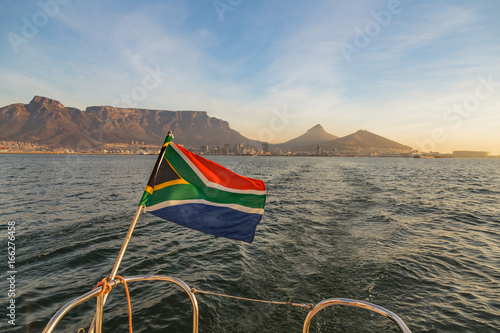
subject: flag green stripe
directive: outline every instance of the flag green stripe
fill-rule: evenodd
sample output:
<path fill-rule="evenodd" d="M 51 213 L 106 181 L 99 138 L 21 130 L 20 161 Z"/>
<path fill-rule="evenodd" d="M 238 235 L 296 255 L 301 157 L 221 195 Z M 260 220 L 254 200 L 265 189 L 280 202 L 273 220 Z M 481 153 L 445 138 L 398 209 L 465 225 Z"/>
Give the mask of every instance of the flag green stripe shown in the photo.
<path fill-rule="evenodd" d="M 144 191 L 140 201 L 139 204 L 139 206 L 149 206 L 148 202 L 152 195 L 149 192 L 145 191 Z"/>
<path fill-rule="evenodd" d="M 228 192 L 204 186 L 200 189 L 190 184 L 178 184 L 176 185 L 172 185 L 159 190 L 154 191 L 152 195 L 149 196 L 145 202 L 145 206 L 151 206 L 167 200 L 178 200 L 201 199 L 217 203 L 226 204 L 234 203 L 240 205 L 252 208 L 264 208 L 266 197 L 265 195 L 243 194 Z"/>
<path fill-rule="evenodd" d="M 207 186 L 184 160 L 169 144 L 164 153 L 167 160 L 181 177 L 190 184 L 178 184 L 169 186 L 156 190 L 151 194 L 145 191 L 141 199 L 140 204 L 149 207 L 168 200 L 181 200 L 200 199 L 221 204 L 236 204 L 252 208 L 264 208 L 266 199 L 266 194 L 261 195 L 242 193 L 236 193 L 222 190 Z M 166 161 L 161 162 L 166 164 Z"/>
<path fill-rule="evenodd" d="M 203 199 L 219 203 L 236 203 L 253 208 L 264 208 L 266 199 L 266 194 L 257 195 L 255 194 L 235 193 L 208 187 L 177 152 L 170 146 L 168 146 L 165 152 L 166 158 L 182 178 L 192 185 L 184 185 L 187 186 L 192 186 L 198 189 L 196 194 L 190 191 L 185 191 L 191 194 L 193 199 Z M 180 190 L 179 195 L 185 195 Z M 188 199 L 187 194 L 184 198 Z M 174 198 L 173 200 L 179 200 Z"/>
<path fill-rule="evenodd" d="M 192 169 L 176 151 L 170 146 L 168 146 L 165 152 L 165 155 L 167 159 L 180 176 L 184 179 L 189 183 L 192 184 L 198 188 L 206 187 L 205 183 L 204 183 Z"/>

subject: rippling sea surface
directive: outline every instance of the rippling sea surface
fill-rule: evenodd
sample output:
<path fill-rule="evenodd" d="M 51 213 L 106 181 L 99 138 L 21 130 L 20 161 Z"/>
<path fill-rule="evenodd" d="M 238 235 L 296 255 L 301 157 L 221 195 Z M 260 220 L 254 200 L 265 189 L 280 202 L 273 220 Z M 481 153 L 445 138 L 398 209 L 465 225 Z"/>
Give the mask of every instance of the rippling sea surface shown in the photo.
<path fill-rule="evenodd" d="M 209 157 L 217 162 L 245 176 L 263 179 L 268 187 L 267 207 L 252 245 L 208 235 L 142 213 L 118 273 L 123 276 L 150 274 L 175 276 L 196 289 L 258 299 L 311 303 L 334 297 L 351 298 L 375 303 L 397 313 L 413 332 L 496 332 L 500 330 L 500 160 L 282 157 Z M 62 305 L 88 291 L 102 278 L 109 275 L 155 161 L 155 156 L 0 154 L 0 196 L 3 244 L 0 250 L 7 272 L 7 221 L 16 221 L 16 327 L 6 324 L 7 286 L 3 277 L 0 299 L 3 307 L 0 332 L 41 332 L 49 320 Z M 200 310 L 200 332 L 300 332 L 308 311 L 295 307 L 257 303 L 197 293 Z M 179 287 L 161 282 L 130 283 L 134 332 L 190 332 L 192 328 L 191 304 L 187 296 Z M 310 332 L 398 332 L 397 327 L 387 319 L 352 308 L 336 307 L 323 310 L 313 320 Z M 125 332 L 129 327 L 124 287 L 118 286 L 110 295 L 104 311 L 104 332 Z M 95 306 L 95 299 L 70 311 L 58 326 L 56 332 L 77 332 L 80 327 L 88 328 Z"/>

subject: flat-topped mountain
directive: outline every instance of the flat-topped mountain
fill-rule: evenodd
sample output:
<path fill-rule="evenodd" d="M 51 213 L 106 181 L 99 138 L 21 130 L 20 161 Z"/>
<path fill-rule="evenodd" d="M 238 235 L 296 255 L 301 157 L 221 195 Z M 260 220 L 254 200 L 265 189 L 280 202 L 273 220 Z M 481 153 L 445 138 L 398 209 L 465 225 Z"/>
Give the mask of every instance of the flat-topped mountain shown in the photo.
<path fill-rule="evenodd" d="M 278 147 L 282 149 L 300 149 L 301 147 L 305 147 L 313 145 L 321 144 L 321 143 L 337 139 L 338 137 L 325 131 L 323 127 L 319 124 L 313 127 L 303 134 L 298 137 L 283 143 L 276 145 Z"/>
<path fill-rule="evenodd" d="M 228 122 L 210 116 L 204 111 L 176 111 L 127 108 L 118 108 L 110 106 L 97 106 L 87 107 L 85 111 L 70 107 L 66 107 L 58 101 L 36 95 L 29 104 L 19 103 L 0 108 L 0 140 L 11 141 L 22 141 L 55 146 L 61 146 L 84 149 L 94 147 L 104 143 L 130 143 L 134 141 L 143 142 L 147 144 L 160 145 L 164 140 L 166 133 L 170 130 L 174 133 L 177 143 L 192 147 L 203 145 L 213 146 L 218 145 L 241 143 L 246 143 L 251 141 L 236 131 L 230 128 Z"/>

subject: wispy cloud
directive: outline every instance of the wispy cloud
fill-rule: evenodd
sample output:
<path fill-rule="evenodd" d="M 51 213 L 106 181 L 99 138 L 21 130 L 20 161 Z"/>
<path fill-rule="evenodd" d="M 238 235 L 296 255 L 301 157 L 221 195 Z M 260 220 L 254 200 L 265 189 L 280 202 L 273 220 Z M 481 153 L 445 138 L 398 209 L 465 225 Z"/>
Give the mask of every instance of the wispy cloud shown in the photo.
<path fill-rule="evenodd" d="M 339 45 L 352 41 L 358 28 L 362 29 L 374 19 L 372 12 L 387 9 L 387 1 L 348 3 L 327 1 L 305 2 L 274 1 L 242 2 L 221 21 L 210 2 L 184 1 L 156 1 L 141 3 L 130 1 L 90 2 L 69 2 L 16 58 L 3 50 L 4 63 L 0 70 L 0 99 L 6 102 L 24 102 L 36 93 L 60 99 L 66 104 L 79 107 L 113 103 L 142 85 L 150 70 L 158 68 L 165 75 L 159 86 L 147 91 L 147 97 L 136 101 L 139 107 L 162 109 L 188 109 L 207 110 L 209 114 L 229 121 L 232 127 L 254 139 L 262 129 L 268 127 L 277 109 L 284 109 L 295 116 L 274 137 L 275 142 L 288 140 L 319 123 L 335 135 L 345 135 L 360 128 L 395 134 L 392 138 L 411 145 L 415 137 L 426 136 L 425 131 L 442 125 L 442 113 L 449 105 L 466 97 L 474 87 L 479 76 L 493 75 L 500 82 L 500 65 L 497 55 L 500 50 L 500 37 L 493 32 L 500 27 L 488 6 L 499 8 L 494 1 L 486 1 L 476 4 L 464 1 L 449 3 L 445 1 L 423 2 L 401 0 L 402 9 L 348 64 Z M 31 7 L 9 5 L 9 15 L 0 13 L 2 32 L 19 28 L 18 18 L 38 8 L 34 1 Z M 498 99 L 495 95 L 482 106 L 476 117 L 466 124 L 483 131 L 480 121 L 497 121 Z"/>

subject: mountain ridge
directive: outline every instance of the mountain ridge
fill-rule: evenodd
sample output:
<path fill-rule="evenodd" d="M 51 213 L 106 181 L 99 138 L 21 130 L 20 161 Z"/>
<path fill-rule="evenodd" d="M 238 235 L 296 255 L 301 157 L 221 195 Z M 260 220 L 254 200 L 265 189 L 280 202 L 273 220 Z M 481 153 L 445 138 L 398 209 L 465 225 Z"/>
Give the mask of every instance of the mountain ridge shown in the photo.
<path fill-rule="evenodd" d="M 206 111 L 179 111 L 126 108 L 119 108 L 111 106 L 89 106 L 84 111 L 71 107 L 66 107 L 58 101 L 43 96 L 35 96 L 29 104 L 16 103 L 0 108 L 0 140 L 11 141 L 25 141 L 55 146 L 63 146 L 75 148 L 86 146 L 90 148 L 105 143 L 129 143 L 136 141 L 154 145 L 161 143 L 169 129 L 175 133 L 177 143 L 197 147 L 203 144 L 210 145 L 223 145 L 229 142 L 239 142 L 243 143 L 256 142 L 245 137 L 235 130 L 231 129 L 228 122 L 214 117 L 210 117 Z"/>
<path fill-rule="evenodd" d="M 178 111 L 132 108 L 120 108 L 112 106 L 89 106 L 83 111 L 77 108 L 64 106 L 60 101 L 41 96 L 34 96 L 29 104 L 17 103 L 0 108 L 0 141 L 13 141 L 28 142 L 56 147 L 74 148 L 78 150 L 95 148 L 105 144 L 110 144 L 139 142 L 149 145 L 160 145 L 168 131 L 172 131 L 176 138 L 176 142 L 192 148 L 203 146 L 220 146 L 240 144 L 257 145 L 258 150 L 262 142 L 247 138 L 235 130 L 231 129 L 228 122 L 208 115 L 207 111 Z M 295 152 L 315 152 L 319 144 L 323 152 L 343 150 L 374 151 L 374 150 L 389 151 L 394 150 L 409 151 L 413 148 L 364 130 L 361 130 L 340 138 L 325 131 L 322 125 L 317 124 L 298 137 L 279 144 L 268 144 L 273 149 Z"/>
<path fill-rule="evenodd" d="M 322 146 L 323 149 L 337 149 L 368 148 L 391 149 L 412 150 L 411 146 L 407 146 L 373 133 L 366 130 L 359 130 L 356 132 L 348 135 L 334 140 L 323 143 Z"/>

